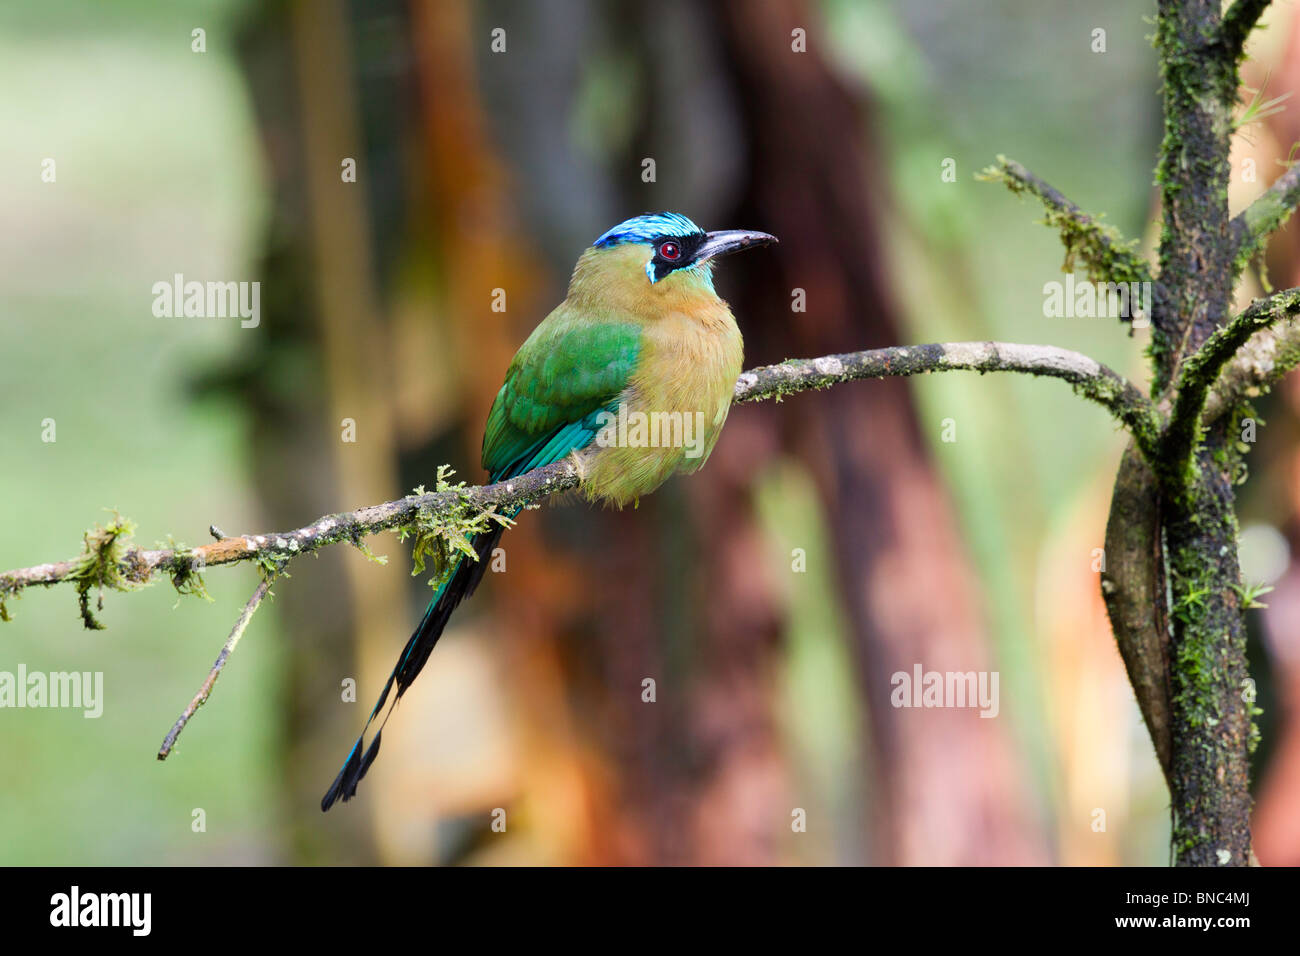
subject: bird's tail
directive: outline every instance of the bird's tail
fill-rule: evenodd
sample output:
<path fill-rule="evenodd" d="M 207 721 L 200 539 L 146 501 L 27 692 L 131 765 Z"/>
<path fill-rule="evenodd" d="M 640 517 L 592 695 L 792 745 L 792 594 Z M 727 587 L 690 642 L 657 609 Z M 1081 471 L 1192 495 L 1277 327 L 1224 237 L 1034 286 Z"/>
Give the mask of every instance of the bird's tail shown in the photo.
<path fill-rule="evenodd" d="M 471 541 L 478 559 L 472 562 L 461 556 L 448 579 L 433 596 L 421 620 L 405 646 L 400 657 L 368 719 L 366 725 L 337 776 L 321 801 L 322 811 L 326 811 L 339 799 L 345 802 L 355 795 L 357 786 L 378 754 L 383 727 L 392 709 L 386 714 L 370 745 L 363 750 L 365 733 L 386 702 L 395 684 L 396 690 L 393 705 L 417 677 L 442 633 L 452 613 L 460 602 L 472 594 L 481 580 L 491 555 L 505 528 L 496 524 L 492 529 L 474 536 Z"/>

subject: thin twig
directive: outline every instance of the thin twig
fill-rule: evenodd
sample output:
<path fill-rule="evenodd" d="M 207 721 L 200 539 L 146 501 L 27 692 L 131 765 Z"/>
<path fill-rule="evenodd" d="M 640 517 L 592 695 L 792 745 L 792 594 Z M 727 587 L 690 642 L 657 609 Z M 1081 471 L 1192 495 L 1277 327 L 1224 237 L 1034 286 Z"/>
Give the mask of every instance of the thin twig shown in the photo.
<path fill-rule="evenodd" d="M 261 603 L 269 592 L 274 575 L 266 575 L 260 583 L 247 603 L 198 692 L 168 732 L 157 754 L 158 760 L 165 760 L 171 752 L 180 734 L 197 711 L 208 699 L 217 679 L 239 642 Z"/>

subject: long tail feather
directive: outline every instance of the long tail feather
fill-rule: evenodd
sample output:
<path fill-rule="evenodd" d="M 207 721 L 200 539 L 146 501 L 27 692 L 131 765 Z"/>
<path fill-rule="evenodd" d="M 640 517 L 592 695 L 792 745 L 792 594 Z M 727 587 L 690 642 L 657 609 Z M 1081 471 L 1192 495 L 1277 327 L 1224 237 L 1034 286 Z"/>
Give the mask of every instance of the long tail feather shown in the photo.
<path fill-rule="evenodd" d="M 356 795 L 357 786 L 378 754 L 383 727 L 397 702 L 422 670 L 453 612 L 461 601 L 473 594 L 484 574 L 491 554 L 505 529 L 496 525 L 492 530 L 476 535 L 472 541 L 478 560 L 470 561 L 462 556 L 448 580 L 433 597 L 424 615 L 406 644 L 400 657 L 351 752 L 321 802 L 322 811 L 328 811 L 337 800 L 347 801 Z M 395 684 L 396 690 L 392 703 L 368 748 L 362 750 L 366 733 L 375 718 L 383 708 Z"/>

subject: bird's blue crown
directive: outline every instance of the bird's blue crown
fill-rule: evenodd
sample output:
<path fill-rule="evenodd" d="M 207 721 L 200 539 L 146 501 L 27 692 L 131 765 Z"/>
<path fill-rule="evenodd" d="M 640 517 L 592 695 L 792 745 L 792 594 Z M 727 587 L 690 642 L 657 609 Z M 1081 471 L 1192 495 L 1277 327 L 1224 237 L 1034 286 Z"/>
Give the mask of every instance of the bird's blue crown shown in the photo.
<path fill-rule="evenodd" d="M 680 270 L 699 278 L 712 289 L 711 266 L 708 262 L 693 264 L 693 250 L 704 242 L 706 233 L 689 218 L 675 213 L 661 212 L 643 214 L 629 219 L 611 228 L 593 243 L 594 248 L 602 249 L 629 243 L 653 244 L 666 239 L 674 240 L 675 246 L 680 252 L 669 260 L 661 257 L 662 247 L 652 254 L 645 267 L 646 276 L 652 285 L 675 271 Z"/>
<path fill-rule="evenodd" d="M 626 220 L 610 229 L 598 238 L 593 244 L 597 249 L 625 243 L 650 242 L 665 236 L 678 237 L 703 234 L 703 230 L 687 217 L 669 212 L 643 214 Z"/>

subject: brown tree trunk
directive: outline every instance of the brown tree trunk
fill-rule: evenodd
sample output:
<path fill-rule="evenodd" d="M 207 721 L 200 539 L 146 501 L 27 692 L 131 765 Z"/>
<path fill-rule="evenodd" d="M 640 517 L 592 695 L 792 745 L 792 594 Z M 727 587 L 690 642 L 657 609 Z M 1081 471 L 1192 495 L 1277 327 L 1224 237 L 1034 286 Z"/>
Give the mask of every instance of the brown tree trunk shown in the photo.
<path fill-rule="evenodd" d="M 897 709 L 890 705 L 891 675 L 920 664 L 928 671 L 983 671 L 995 667 L 982 626 L 976 583 L 963 550 L 952 508 L 930 460 L 906 382 L 892 380 L 801 397 L 800 403 L 745 411 L 743 415 L 781 416 L 782 443 L 812 467 L 834 539 L 837 576 L 851 620 L 858 682 L 868 706 L 872 747 L 876 860 L 884 864 L 1042 863 L 1040 827 L 1032 819 L 1004 708 L 1000 720 L 981 719 L 970 709 Z M 781 266 L 744 261 L 733 304 L 748 326 L 747 358 L 750 365 L 903 342 L 883 245 L 888 211 L 872 184 L 880 181 L 869 119 L 821 57 L 815 10 L 797 0 L 764 4 L 722 3 L 718 20 L 741 100 L 753 172 L 737 222 L 758 224 L 782 238 Z M 797 26 L 809 32 L 808 53 L 793 52 L 790 37 Z M 796 287 L 806 294 L 807 313 L 788 311 Z"/>

